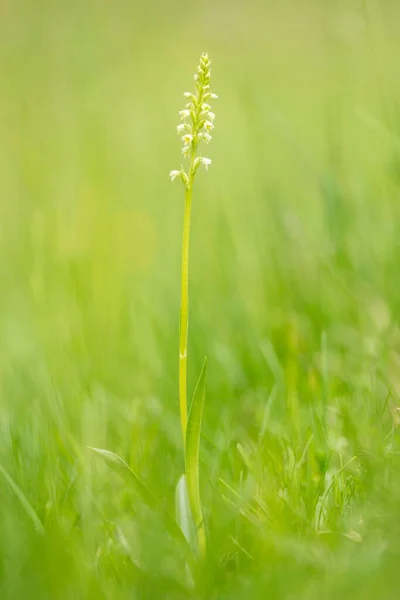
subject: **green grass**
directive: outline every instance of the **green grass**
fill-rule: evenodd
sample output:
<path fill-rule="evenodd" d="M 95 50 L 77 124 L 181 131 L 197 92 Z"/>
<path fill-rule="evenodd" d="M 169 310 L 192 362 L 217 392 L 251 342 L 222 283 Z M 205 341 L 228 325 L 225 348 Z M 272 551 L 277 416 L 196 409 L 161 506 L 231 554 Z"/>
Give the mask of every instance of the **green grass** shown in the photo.
<path fill-rule="evenodd" d="M 400 524 L 400 400 L 400 256 L 399 51 L 397 2 L 316 2 L 250 3 L 246 9 L 204 1 L 197 9 L 179 2 L 138 4 L 127 0 L 56 3 L 17 0 L 0 5 L 0 524 L 0 597 L 6 599 L 216 599 L 268 598 L 289 600 L 397 598 Z M 175 488 L 184 470 L 178 399 L 178 360 L 180 253 L 183 201 L 167 176 L 179 159 L 179 141 L 175 135 L 177 112 L 198 56 L 207 49 L 213 59 L 213 84 L 219 96 L 215 136 L 209 150 L 213 168 L 198 175 L 194 197 L 190 276 L 189 391 L 193 389 L 207 354 L 207 386 L 200 451 L 200 490 L 207 527 L 207 560 L 193 563 L 182 540 L 171 532 L 170 516 L 175 514 Z M 123 480 L 87 447 L 115 451 L 140 478 L 143 488 L 126 472 Z"/>

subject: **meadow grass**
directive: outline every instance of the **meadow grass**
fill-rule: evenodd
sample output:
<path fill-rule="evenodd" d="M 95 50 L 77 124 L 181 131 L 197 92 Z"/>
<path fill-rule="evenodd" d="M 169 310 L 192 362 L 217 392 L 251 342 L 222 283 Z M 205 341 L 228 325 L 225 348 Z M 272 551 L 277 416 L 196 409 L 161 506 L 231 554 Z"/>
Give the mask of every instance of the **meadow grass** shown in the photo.
<path fill-rule="evenodd" d="M 123 0 L 58 3 L 19 1 L 0 6 L 0 597 L 49 599 L 174 598 L 240 599 L 397 598 L 400 520 L 399 437 L 400 351 L 399 138 L 397 99 L 399 92 L 397 2 L 316 2 L 250 3 L 246 8 L 203 2 L 199 9 L 179 2 L 138 4 Z M 180 245 L 184 202 L 167 178 L 177 159 L 176 112 L 199 54 L 209 49 L 218 95 L 217 134 L 212 145 L 213 169 L 198 175 L 192 216 L 190 358 L 188 386 L 193 391 L 204 357 L 208 357 L 206 398 L 200 452 L 201 494 L 207 532 L 207 557 L 202 563 L 191 557 L 171 524 L 177 483 L 184 470 L 178 392 Z M 124 479 L 97 458 L 87 446 L 114 451 L 141 478 L 143 489 L 124 470 Z"/>

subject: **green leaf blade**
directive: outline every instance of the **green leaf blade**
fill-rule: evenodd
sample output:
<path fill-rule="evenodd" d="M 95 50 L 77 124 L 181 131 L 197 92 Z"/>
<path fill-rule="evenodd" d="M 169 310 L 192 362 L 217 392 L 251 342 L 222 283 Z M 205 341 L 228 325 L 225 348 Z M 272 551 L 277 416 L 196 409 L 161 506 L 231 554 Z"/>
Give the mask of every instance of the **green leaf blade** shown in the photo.
<path fill-rule="evenodd" d="M 166 527 L 173 538 L 187 546 L 187 541 L 177 522 L 170 513 L 166 510 L 158 499 L 149 489 L 141 479 L 122 458 L 113 452 L 108 450 L 96 448 L 89 446 L 87 447 L 103 459 L 108 466 L 124 480 L 126 484 L 134 489 L 141 498 L 144 503 L 155 512 L 163 515 Z"/>
<path fill-rule="evenodd" d="M 158 503 L 157 499 L 140 478 L 122 458 L 113 452 L 103 449 L 88 446 L 88 448 L 103 459 L 109 467 L 121 477 L 126 483 L 134 488 L 140 496 L 145 504 L 152 508 L 156 508 Z"/>
<path fill-rule="evenodd" d="M 26 513 L 31 520 L 33 524 L 35 529 L 39 534 L 43 535 L 45 531 L 44 527 L 39 517 L 31 504 L 28 499 L 23 492 L 5 468 L 0 464 L 0 472 L 3 477 L 6 481 L 14 494 L 19 501 Z"/>
<path fill-rule="evenodd" d="M 203 413 L 205 401 L 205 384 L 207 360 L 205 358 L 198 382 L 196 386 L 188 418 L 186 433 L 185 461 L 187 485 L 189 500 L 190 505 L 197 532 L 198 548 L 200 555 L 204 556 L 206 552 L 206 540 L 205 527 L 200 494 L 199 471 L 199 456 L 201 429 Z"/>

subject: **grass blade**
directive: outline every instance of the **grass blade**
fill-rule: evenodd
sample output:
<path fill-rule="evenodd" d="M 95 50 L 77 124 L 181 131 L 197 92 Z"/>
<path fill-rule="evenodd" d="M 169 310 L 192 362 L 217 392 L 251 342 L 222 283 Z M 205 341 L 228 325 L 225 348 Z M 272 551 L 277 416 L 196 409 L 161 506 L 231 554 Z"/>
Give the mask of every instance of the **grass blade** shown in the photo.
<path fill-rule="evenodd" d="M 41 521 L 36 512 L 25 495 L 8 472 L 0 465 L 0 472 L 17 498 L 27 514 L 31 520 L 37 532 L 44 535 L 44 527 Z"/>
<path fill-rule="evenodd" d="M 126 483 L 135 489 L 142 499 L 145 504 L 154 509 L 158 504 L 158 500 L 131 468 L 123 459 L 113 452 L 103 449 L 96 448 L 89 446 L 87 447 L 102 458 L 112 470 L 122 477 Z"/>
<path fill-rule="evenodd" d="M 205 388 L 206 366 L 207 362 L 205 358 L 199 379 L 196 386 L 188 418 L 186 433 L 186 446 L 185 455 L 187 486 L 190 505 L 197 532 L 198 544 L 198 549 L 201 556 L 204 556 L 206 552 L 206 535 L 200 495 L 199 474 L 199 452 L 202 418 L 205 400 Z"/>
<path fill-rule="evenodd" d="M 152 493 L 140 478 L 122 458 L 113 452 L 103 449 L 96 448 L 89 446 L 87 447 L 103 459 L 109 467 L 121 477 L 127 485 L 133 488 L 139 495 L 145 504 L 155 511 L 162 514 L 165 520 L 166 527 L 171 535 L 176 539 L 182 542 L 187 546 L 187 541 L 178 524 L 172 516 L 163 506 L 156 496 Z"/>

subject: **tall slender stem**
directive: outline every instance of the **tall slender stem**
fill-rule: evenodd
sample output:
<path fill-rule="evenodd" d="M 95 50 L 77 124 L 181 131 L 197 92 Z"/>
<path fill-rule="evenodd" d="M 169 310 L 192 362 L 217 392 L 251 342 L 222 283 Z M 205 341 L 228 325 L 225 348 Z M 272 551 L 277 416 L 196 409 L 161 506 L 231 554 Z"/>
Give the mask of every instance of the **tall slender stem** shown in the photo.
<path fill-rule="evenodd" d="M 180 324 L 179 363 L 179 392 L 180 412 L 183 441 L 185 446 L 186 435 L 187 415 L 187 359 L 189 307 L 188 281 L 189 267 L 190 224 L 191 218 L 192 191 L 191 187 L 186 190 L 185 199 L 182 248 L 181 287 Z"/>

